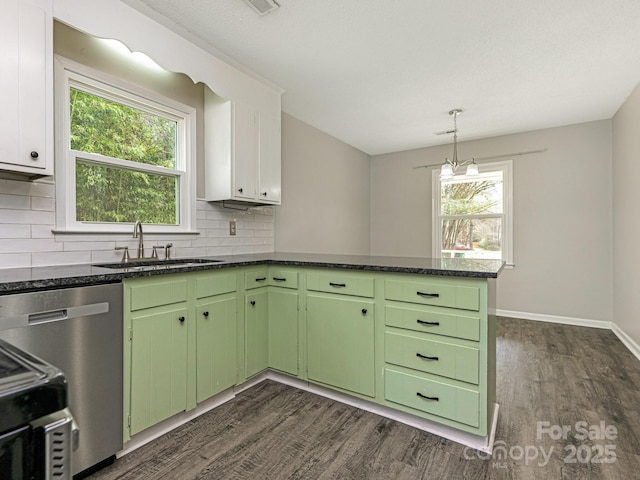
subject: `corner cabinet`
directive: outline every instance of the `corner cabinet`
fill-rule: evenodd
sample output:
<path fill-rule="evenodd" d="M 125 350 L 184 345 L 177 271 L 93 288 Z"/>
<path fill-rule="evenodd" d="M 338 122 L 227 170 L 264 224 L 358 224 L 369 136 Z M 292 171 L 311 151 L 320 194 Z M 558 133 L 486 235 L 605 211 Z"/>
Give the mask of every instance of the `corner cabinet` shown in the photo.
<path fill-rule="evenodd" d="M 209 89 L 205 87 L 205 169 L 206 201 L 230 200 L 279 205 L 281 201 L 281 121 L 279 116 L 260 111 L 248 104 L 238 101 L 221 98 Z"/>
<path fill-rule="evenodd" d="M 53 30 L 52 0 L 5 0 L 3 4 L 0 19 L 0 56 L 3 62 L 3 72 L 0 76 L 0 165 L 0 170 L 18 174 L 22 176 L 35 177 L 53 174 Z"/>

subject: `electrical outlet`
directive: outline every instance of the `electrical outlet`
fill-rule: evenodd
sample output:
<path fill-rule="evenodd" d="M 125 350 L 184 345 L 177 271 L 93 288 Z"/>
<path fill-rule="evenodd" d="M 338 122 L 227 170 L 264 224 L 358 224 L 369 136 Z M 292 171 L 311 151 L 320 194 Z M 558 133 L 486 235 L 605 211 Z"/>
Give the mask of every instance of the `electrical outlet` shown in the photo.
<path fill-rule="evenodd" d="M 235 236 L 236 234 L 236 222 L 237 221 L 233 220 L 229 222 L 229 233 L 231 236 Z"/>

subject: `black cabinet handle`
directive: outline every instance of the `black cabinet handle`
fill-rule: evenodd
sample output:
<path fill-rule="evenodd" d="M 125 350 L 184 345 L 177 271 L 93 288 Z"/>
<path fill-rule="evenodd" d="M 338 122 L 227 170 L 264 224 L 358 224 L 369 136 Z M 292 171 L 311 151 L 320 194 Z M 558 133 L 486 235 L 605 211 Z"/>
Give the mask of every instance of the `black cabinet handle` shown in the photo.
<path fill-rule="evenodd" d="M 239 193 L 243 193 L 243 188 L 239 188 L 238 191 Z"/>
<path fill-rule="evenodd" d="M 346 284 L 344 283 L 334 283 L 330 282 L 329 285 L 335 287 L 346 287 Z"/>
<path fill-rule="evenodd" d="M 185 317 L 183 316 L 179 317 L 178 320 L 182 323 L 184 323 L 185 319 Z"/>
<path fill-rule="evenodd" d="M 430 298 L 438 298 L 440 294 L 436 293 L 426 293 L 418 291 L 417 290 L 416 294 L 423 297 Z"/>
<path fill-rule="evenodd" d="M 250 301 L 250 304 L 253 306 L 255 306 L 256 302 L 254 301 Z"/>
<path fill-rule="evenodd" d="M 437 357 L 426 356 L 419 353 L 416 353 L 416 356 L 423 359 L 430 360 L 435 360 L 435 361 L 439 360 L 439 357 L 435 356 Z"/>
<path fill-rule="evenodd" d="M 31 158 L 36 159 L 39 157 L 39 153 L 36 151 L 32 151 L 30 154 Z"/>
<path fill-rule="evenodd" d="M 263 192 L 262 195 L 266 197 L 267 196 L 267 192 Z"/>
<path fill-rule="evenodd" d="M 265 281 L 266 279 L 266 277 L 262 277 L 260 278 L 256 278 L 255 281 L 258 282 Z"/>
<path fill-rule="evenodd" d="M 438 326 L 440 325 L 440 322 L 433 322 L 425 321 L 418 319 L 417 318 L 417 323 L 425 325 Z"/>
<path fill-rule="evenodd" d="M 203 312 L 203 316 L 206 317 L 210 316 L 209 315 L 209 313 L 210 312 L 207 311 Z"/>
<path fill-rule="evenodd" d="M 286 281 L 286 278 L 274 277 L 272 277 L 274 281 Z"/>
<path fill-rule="evenodd" d="M 437 401 L 439 401 L 439 397 L 431 397 L 424 395 L 419 392 L 416 393 L 418 397 L 428 400 Z"/>
<path fill-rule="evenodd" d="M 366 308 L 363 308 L 362 310 L 362 314 L 366 315 L 368 311 Z"/>

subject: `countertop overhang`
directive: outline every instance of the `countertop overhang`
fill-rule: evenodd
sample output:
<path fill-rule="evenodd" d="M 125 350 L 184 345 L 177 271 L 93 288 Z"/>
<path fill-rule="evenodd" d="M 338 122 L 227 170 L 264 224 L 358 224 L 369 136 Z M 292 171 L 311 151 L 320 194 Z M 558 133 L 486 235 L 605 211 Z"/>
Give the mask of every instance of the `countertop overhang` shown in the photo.
<path fill-rule="evenodd" d="M 278 265 L 343 269 L 395 273 L 475 278 L 496 278 L 506 264 L 500 260 L 449 258 L 394 257 L 384 256 L 346 255 L 274 252 L 268 253 L 199 257 L 217 261 L 217 263 L 200 264 L 155 270 L 111 269 L 88 264 L 84 264 L 21 268 L 0 269 L 0 295 L 91 285 L 114 283 L 120 282 L 126 278 L 146 277 L 158 275 L 210 270 L 217 270 L 235 267 L 266 265 Z"/>

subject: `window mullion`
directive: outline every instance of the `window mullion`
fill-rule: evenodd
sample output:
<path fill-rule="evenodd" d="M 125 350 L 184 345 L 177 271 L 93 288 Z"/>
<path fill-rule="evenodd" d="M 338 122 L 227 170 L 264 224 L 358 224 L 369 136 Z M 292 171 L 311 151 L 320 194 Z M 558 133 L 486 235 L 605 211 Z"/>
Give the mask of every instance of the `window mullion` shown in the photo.
<path fill-rule="evenodd" d="M 180 170 L 173 169 L 165 167 L 148 164 L 96 154 L 74 150 L 70 150 L 71 154 L 76 160 L 85 160 L 90 163 L 97 163 L 102 165 L 113 166 L 119 168 L 147 173 L 160 174 L 166 176 L 175 176 L 182 173 Z"/>

